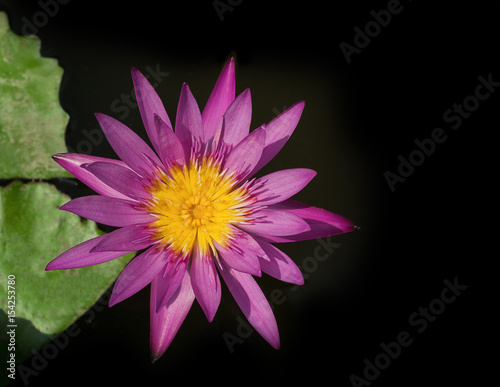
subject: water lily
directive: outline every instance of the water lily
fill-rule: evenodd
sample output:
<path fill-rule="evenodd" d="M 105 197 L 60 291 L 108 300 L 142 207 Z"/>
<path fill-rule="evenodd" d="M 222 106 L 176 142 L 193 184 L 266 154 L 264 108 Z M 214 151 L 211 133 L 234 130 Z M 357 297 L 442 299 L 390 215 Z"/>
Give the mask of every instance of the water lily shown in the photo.
<path fill-rule="evenodd" d="M 351 231 L 354 225 L 349 219 L 296 201 L 290 198 L 305 187 L 316 174 L 313 170 L 300 168 L 283 170 L 255 178 L 255 174 L 279 152 L 296 127 L 304 107 L 304 101 L 296 103 L 269 123 L 250 131 L 251 115 L 251 97 L 248 88 L 235 97 L 234 60 L 229 58 L 202 112 L 186 83 L 182 86 L 174 127 L 158 95 L 146 78 L 136 69 L 131 70 L 138 106 L 153 149 L 127 126 L 104 114 L 95 114 L 105 135 L 120 160 L 70 153 L 54 155 L 55 161 L 99 194 L 76 198 L 63 205 L 61 209 L 118 229 L 75 246 L 63 253 L 48 264 L 46 271 L 83 267 L 99 264 L 119 257 L 127 252 L 140 251 L 117 278 L 110 300 L 110 306 L 123 301 L 151 283 L 151 349 L 153 361 L 158 359 L 168 348 L 196 298 L 209 321 L 213 320 L 221 299 L 221 276 L 244 314 L 257 332 L 275 348 L 280 346 L 276 320 L 266 298 L 254 278 L 262 273 L 293 284 L 303 284 L 303 277 L 297 265 L 284 253 L 272 244 L 319 238 Z"/>

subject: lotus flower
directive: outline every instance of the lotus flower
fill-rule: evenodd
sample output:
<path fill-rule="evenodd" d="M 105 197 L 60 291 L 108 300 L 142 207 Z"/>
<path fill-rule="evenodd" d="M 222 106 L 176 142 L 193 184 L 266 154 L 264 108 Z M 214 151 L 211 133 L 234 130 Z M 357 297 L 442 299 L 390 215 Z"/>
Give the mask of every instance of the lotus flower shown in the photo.
<path fill-rule="evenodd" d="M 144 76 L 136 69 L 131 70 L 138 106 L 153 149 L 128 127 L 111 117 L 101 114 L 95 114 L 107 139 L 121 160 L 71 153 L 54 155 L 54 160 L 98 194 L 74 199 L 59 208 L 106 225 L 120 227 L 114 231 L 74 246 L 50 262 L 45 270 L 56 270 L 91 266 L 112 260 L 132 251 L 142 251 L 125 268 L 116 280 L 110 300 L 110 306 L 123 301 L 151 283 L 151 350 L 153 362 L 159 358 L 170 344 L 196 298 L 210 323 L 216 314 L 221 298 L 220 274 L 248 321 L 272 347 L 279 348 L 279 335 L 276 320 L 266 298 L 253 277 L 264 273 L 291 284 L 303 284 L 303 277 L 297 265 L 284 253 L 272 244 L 325 237 L 354 230 L 350 220 L 322 209 L 303 204 L 290 198 L 305 187 L 316 174 L 314 170 L 298 168 L 278 171 L 258 178 L 252 177 L 279 152 L 294 130 L 303 111 L 304 101 L 298 102 L 269 123 L 250 132 L 251 98 L 248 88 L 235 98 L 234 60 L 230 58 L 223 69 L 202 113 L 187 84 L 182 85 L 174 128 L 158 95 Z"/>

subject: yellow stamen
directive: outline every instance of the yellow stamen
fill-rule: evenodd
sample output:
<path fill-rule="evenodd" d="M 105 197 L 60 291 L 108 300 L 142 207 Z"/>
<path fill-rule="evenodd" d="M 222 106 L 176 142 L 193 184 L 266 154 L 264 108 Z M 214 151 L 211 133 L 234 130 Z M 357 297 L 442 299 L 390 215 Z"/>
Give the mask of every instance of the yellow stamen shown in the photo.
<path fill-rule="evenodd" d="M 162 245 L 168 247 L 179 256 L 188 257 L 196 243 L 203 257 L 211 250 L 215 254 L 214 241 L 226 249 L 229 245 L 232 234 L 230 225 L 247 221 L 250 210 L 246 208 L 249 197 L 248 190 L 244 186 L 235 188 L 237 181 L 233 176 L 228 176 L 221 171 L 220 164 L 206 155 L 199 160 L 193 160 L 187 165 L 182 167 L 175 165 L 171 167 L 167 174 L 160 173 L 157 179 L 153 181 L 149 190 L 151 198 L 144 210 L 157 215 L 158 220 L 150 224 L 153 234 L 153 238 Z"/>

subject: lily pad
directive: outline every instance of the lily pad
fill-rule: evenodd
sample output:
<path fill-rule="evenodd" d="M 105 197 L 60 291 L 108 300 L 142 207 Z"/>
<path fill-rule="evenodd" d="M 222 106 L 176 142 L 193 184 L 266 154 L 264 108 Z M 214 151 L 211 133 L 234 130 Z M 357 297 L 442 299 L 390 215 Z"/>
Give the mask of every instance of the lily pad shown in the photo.
<path fill-rule="evenodd" d="M 59 101 L 59 88 L 63 71 L 56 59 L 40 57 L 40 40 L 35 36 L 18 36 L 10 30 L 5 13 L 0 12 L 0 179 L 24 178 L 46 179 L 69 175 L 49 157 L 54 154 L 66 151 L 64 139 L 68 116 L 61 107 Z"/>
<path fill-rule="evenodd" d="M 0 314 L 5 318 L 9 310 L 7 300 L 9 276 L 15 276 L 15 316 L 32 324 L 29 336 L 18 336 L 16 340 L 30 340 L 30 343 L 15 343 L 25 348 L 35 349 L 52 337 L 67 328 L 93 305 L 115 280 L 117 276 L 132 257 L 133 253 L 112 261 L 88 268 L 46 272 L 45 267 L 52 259 L 69 248 L 79 243 L 102 234 L 97 228 L 96 223 L 57 209 L 69 200 L 68 196 L 59 192 L 54 186 L 46 183 L 23 183 L 16 180 L 8 186 L 0 188 L 0 295 Z M 40 332 L 38 336 L 32 332 Z"/>

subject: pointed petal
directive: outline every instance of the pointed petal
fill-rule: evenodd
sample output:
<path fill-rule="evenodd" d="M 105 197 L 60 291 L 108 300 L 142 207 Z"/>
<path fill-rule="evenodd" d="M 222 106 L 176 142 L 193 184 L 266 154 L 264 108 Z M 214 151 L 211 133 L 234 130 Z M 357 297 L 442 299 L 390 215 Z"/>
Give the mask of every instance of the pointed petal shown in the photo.
<path fill-rule="evenodd" d="M 250 323 L 263 338 L 275 348 L 278 349 L 280 345 L 278 328 L 271 308 L 261 289 L 250 274 L 239 272 L 227 266 L 224 262 L 220 262 L 219 266 L 219 270 L 232 295 L 242 311 Z"/>
<path fill-rule="evenodd" d="M 73 247 L 61 254 L 50 262 L 45 269 L 46 271 L 68 269 L 85 267 L 95 265 L 106 262 L 124 255 L 125 251 L 110 251 L 95 253 L 90 252 L 94 247 L 104 239 L 108 235 L 102 235 L 81 243 Z"/>
<path fill-rule="evenodd" d="M 198 140 L 204 143 L 205 140 L 201 115 L 198 105 L 187 84 L 184 83 L 182 87 L 178 105 L 175 126 L 175 133 L 182 145 L 187 158 L 190 157 L 191 147 L 193 143 L 193 138 Z"/>
<path fill-rule="evenodd" d="M 117 251 L 126 251 L 128 252 L 141 250 L 150 246 L 154 243 L 153 242 L 150 237 L 150 232 L 143 226 L 132 225 L 120 228 L 105 235 L 99 243 L 90 251 L 94 252 Z"/>
<path fill-rule="evenodd" d="M 120 199 L 96 195 L 87 196 L 76 198 L 72 200 L 60 207 L 61 210 L 72 212 L 82 217 L 87 218 L 96 222 L 111 226 L 120 227 L 142 223 L 148 223 L 156 221 L 156 217 L 146 212 L 137 209 L 137 203 Z"/>
<path fill-rule="evenodd" d="M 246 251 L 238 252 L 231 250 L 225 250 L 220 247 L 217 247 L 219 253 L 221 257 L 227 265 L 236 270 L 242 272 L 257 276 L 261 276 L 261 267 L 259 262 L 259 258 L 251 252 Z"/>
<path fill-rule="evenodd" d="M 164 274 L 160 273 L 157 277 L 157 287 L 156 308 L 156 312 L 159 312 L 163 306 L 167 304 L 177 291 L 185 276 L 188 265 L 188 259 L 180 259 L 178 260 L 171 260 L 166 263 Z"/>
<path fill-rule="evenodd" d="M 221 287 L 219 278 L 215 266 L 211 257 L 207 257 L 201 256 L 196 247 L 195 247 L 190 270 L 191 282 L 194 293 L 209 322 L 212 321 L 218 308 L 221 297 Z"/>
<path fill-rule="evenodd" d="M 234 172 L 239 180 L 244 180 L 254 168 L 255 165 L 260 158 L 265 140 L 266 134 L 264 127 L 260 127 L 252 132 L 233 148 L 227 157 L 225 162 L 224 169 L 226 169 L 228 174 L 230 174 Z"/>
<path fill-rule="evenodd" d="M 81 165 L 83 168 L 89 171 L 108 186 L 121 193 L 133 199 L 139 199 L 149 195 L 141 182 L 141 177 L 129 168 L 116 164 L 104 162 L 93 162 L 95 163 Z"/>
<path fill-rule="evenodd" d="M 356 229 L 355 223 L 344 217 L 326 210 L 305 204 L 292 199 L 287 199 L 286 201 L 276 204 L 271 205 L 269 208 L 274 210 L 281 211 L 298 216 L 306 221 L 310 227 L 310 230 L 295 235 L 281 236 L 267 236 L 266 239 L 271 242 L 289 242 L 321 238 L 327 237 L 352 231 Z"/>
<path fill-rule="evenodd" d="M 299 285 L 304 285 L 304 279 L 300 270 L 296 264 L 283 252 L 274 246 L 260 238 L 256 236 L 254 238 L 262 248 L 265 253 L 265 258 L 260 258 L 260 265 L 263 271 L 269 275 L 282 281 Z"/>
<path fill-rule="evenodd" d="M 268 205 L 281 202 L 291 197 L 303 189 L 312 179 L 316 174 L 316 172 L 312 170 L 303 168 L 293 169 L 283 170 L 271 173 L 256 180 L 254 184 L 258 184 L 262 182 L 262 188 L 258 190 L 255 195 L 259 205 Z"/>
<path fill-rule="evenodd" d="M 222 117 L 231 103 L 235 98 L 235 78 L 234 61 L 233 57 L 230 57 L 222 71 L 205 106 L 203 110 L 202 117 L 203 126 L 206 140 L 210 140 L 214 135 L 220 124 Z"/>
<path fill-rule="evenodd" d="M 154 116 L 157 115 L 166 123 L 171 127 L 170 119 L 169 118 L 162 102 L 156 91 L 144 75 L 137 68 L 132 68 L 131 73 L 135 91 L 137 102 L 143 122 L 144 126 L 154 148 L 158 151 L 158 142 L 156 128 L 154 121 Z"/>
<path fill-rule="evenodd" d="M 253 223 L 243 224 L 239 224 L 238 227 L 248 232 L 259 235 L 266 236 L 280 236 L 297 234 L 308 231 L 311 227 L 303 219 L 296 215 L 285 211 L 280 211 L 273 209 L 263 209 L 254 214 L 259 217 Z"/>
<path fill-rule="evenodd" d="M 165 266 L 165 254 L 162 250 L 158 250 L 154 247 L 152 247 L 147 250 L 133 259 L 124 269 L 116 280 L 110 299 L 109 304 L 110 307 L 120 302 L 138 292 L 151 282 Z"/>
<path fill-rule="evenodd" d="M 245 232 L 234 228 L 233 234 L 234 240 L 231 244 L 230 248 L 224 248 L 214 241 L 217 250 L 221 257 L 227 265 L 238 271 L 244 272 L 252 275 L 261 276 L 261 269 L 259 259 L 259 255 L 265 255 L 264 252 L 253 238 Z"/>
<path fill-rule="evenodd" d="M 251 174 L 253 175 L 271 160 L 273 159 L 276 154 L 280 151 L 292 134 L 298 123 L 302 113 L 305 104 L 303 100 L 293 105 L 270 122 L 266 127 L 266 140 L 264 149 L 261 158 L 255 167 Z"/>
<path fill-rule="evenodd" d="M 162 309 L 157 313 L 155 309 L 159 277 L 153 279 L 151 288 L 150 313 L 151 324 L 150 335 L 150 349 L 153 362 L 157 360 L 166 350 L 172 341 L 183 322 L 192 305 L 195 297 L 192 289 L 188 270 L 186 272 L 181 284 L 176 292 Z"/>
<path fill-rule="evenodd" d="M 155 121 L 158 138 L 158 152 L 162 162 L 167 167 L 173 164 L 184 165 L 186 159 L 182 145 L 180 141 L 174 133 L 171 127 L 162 120 L 159 116 L 155 116 Z"/>
<path fill-rule="evenodd" d="M 55 161 L 79 180 L 98 193 L 102 195 L 107 196 L 125 199 L 128 199 L 127 196 L 113 189 L 104 183 L 89 171 L 82 167 L 82 165 L 95 162 L 108 162 L 128 168 L 123 161 L 88 155 L 73 153 L 66 153 L 62 154 L 57 154 L 52 156 Z"/>
<path fill-rule="evenodd" d="M 160 161 L 156 155 L 152 150 L 139 136 L 126 126 L 113 118 L 97 112 L 95 115 L 105 134 L 108 141 L 120 159 L 124 161 L 129 167 L 142 176 L 146 176 L 151 173 L 152 167 L 151 162 L 160 166 Z"/>
<path fill-rule="evenodd" d="M 244 139 L 249 134 L 252 110 L 250 89 L 246 89 L 239 95 L 234 100 L 228 108 L 224 115 L 224 135 L 223 139 L 225 143 L 235 145 Z"/>

